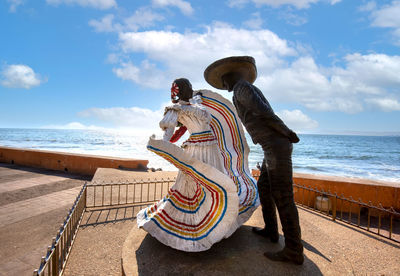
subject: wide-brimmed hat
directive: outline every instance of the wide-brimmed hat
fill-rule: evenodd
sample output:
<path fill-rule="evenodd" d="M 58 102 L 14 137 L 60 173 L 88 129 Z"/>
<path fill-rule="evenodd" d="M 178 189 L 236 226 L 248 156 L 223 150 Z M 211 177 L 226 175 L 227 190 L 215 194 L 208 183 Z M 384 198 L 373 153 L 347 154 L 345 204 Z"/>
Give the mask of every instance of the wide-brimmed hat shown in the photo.
<path fill-rule="evenodd" d="M 241 73 L 244 79 L 253 84 L 257 76 L 257 71 L 254 58 L 250 56 L 233 56 L 218 60 L 214 62 L 205 69 L 204 73 L 204 77 L 207 82 L 214 87 L 220 89 L 225 89 L 221 77 L 226 74 L 232 72 L 236 72 Z"/>

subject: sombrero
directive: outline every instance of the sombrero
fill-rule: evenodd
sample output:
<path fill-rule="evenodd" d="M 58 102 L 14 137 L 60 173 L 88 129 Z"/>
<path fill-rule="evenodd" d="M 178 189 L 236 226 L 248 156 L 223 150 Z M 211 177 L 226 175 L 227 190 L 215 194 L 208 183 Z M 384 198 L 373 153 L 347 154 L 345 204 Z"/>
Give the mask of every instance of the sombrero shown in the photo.
<path fill-rule="evenodd" d="M 219 89 L 225 89 L 221 78 L 224 74 L 232 72 L 238 72 L 242 74 L 243 78 L 252 83 L 254 82 L 257 76 L 257 71 L 254 58 L 250 56 L 233 56 L 218 60 L 214 62 L 205 69 L 204 73 L 204 77 L 207 82 L 212 86 Z"/>

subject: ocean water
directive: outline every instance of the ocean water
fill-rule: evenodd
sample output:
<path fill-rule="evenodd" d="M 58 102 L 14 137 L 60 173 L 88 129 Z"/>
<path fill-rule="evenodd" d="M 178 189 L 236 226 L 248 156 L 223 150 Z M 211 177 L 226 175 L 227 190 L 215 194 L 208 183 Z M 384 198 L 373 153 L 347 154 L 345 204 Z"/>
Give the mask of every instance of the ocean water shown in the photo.
<path fill-rule="evenodd" d="M 294 144 L 293 159 L 294 172 L 351 177 L 400 182 L 400 136 L 361 136 L 339 135 L 318 135 L 305 134 L 299 135 L 301 142 Z M 108 130 L 74 130 L 44 129 L 0 129 L 0 146 L 4 146 L 58 151 L 62 152 L 79 153 L 108 156 L 132 158 L 149 160 L 149 167 L 160 168 L 164 170 L 176 170 L 173 166 L 145 148 L 150 133 L 145 134 L 126 131 Z M 257 163 L 262 161 L 263 153 L 260 147 L 252 144 L 251 140 L 247 135 L 247 140 L 250 147 L 249 168 L 255 168 Z"/>

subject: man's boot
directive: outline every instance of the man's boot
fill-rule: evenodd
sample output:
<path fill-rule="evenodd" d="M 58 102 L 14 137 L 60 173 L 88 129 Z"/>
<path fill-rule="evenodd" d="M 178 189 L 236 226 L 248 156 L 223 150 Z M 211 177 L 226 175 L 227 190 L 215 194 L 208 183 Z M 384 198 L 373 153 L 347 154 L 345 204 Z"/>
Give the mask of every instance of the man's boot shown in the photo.
<path fill-rule="evenodd" d="M 280 251 L 276 252 L 266 252 L 265 251 L 264 256 L 273 261 L 286 262 L 293 263 L 297 265 L 302 265 L 304 261 L 304 256 L 302 252 L 296 252 L 286 247 Z"/>
<path fill-rule="evenodd" d="M 253 227 L 252 230 L 255 234 L 265 237 L 265 238 L 269 238 L 272 243 L 278 243 L 279 239 L 279 235 L 277 231 L 268 231 L 268 229 L 266 228 L 257 227 Z"/>

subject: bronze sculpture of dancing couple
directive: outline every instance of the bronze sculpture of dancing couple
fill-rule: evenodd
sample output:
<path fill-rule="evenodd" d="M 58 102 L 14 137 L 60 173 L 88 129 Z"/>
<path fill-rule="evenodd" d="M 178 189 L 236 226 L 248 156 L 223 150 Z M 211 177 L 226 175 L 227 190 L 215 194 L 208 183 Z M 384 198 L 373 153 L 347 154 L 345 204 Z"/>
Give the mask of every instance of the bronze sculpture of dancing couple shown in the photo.
<path fill-rule="evenodd" d="M 188 79 L 176 79 L 171 87 L 171 98 L 174 105 L 167 108 L 159 127 L 166 131 L 162 140 L 151 138 L 148 145 L 148 149 L 165 158 L 179 169 L 177 180 L 164 199 L 157 203 L 144 209 L 138 215 L 138 225 L 162 242 L 174 248 L 186 251 L 206 251 L 214 243 L 229 236 L 248 219 L 261 202 L 265 228 L 253 228 L 253 232 L 264 237 L 274 243 L 279 241 L 278 227 L 276 211 L 277 208 L 285 240 L 285 247 L 277 252 L 267 252 L 263 254 L 272 261 L 289 262 L 300 265 L 304 260 L 298 214 L 293 195 L 292 164 L 292 143 L 299 143 L 299 138 L 274 112 L 264 95 L 253 83 L 258 75 L 254 58 L 247 56 L 235 56 L 218 60 L 207 67 L 204 73 L 205 80 L 215 88 L 233 92 L 232 103 L 216 93 L 208 90 L 193 90 Z M 260 144 L 264 152 L 264 157 L 257 185 L 249 172 L 247 160 L 249 150 L 241 124 L 243 124 L 255 144 Z M 187 129 L 191 136 L 183 143 L 182 148 L 173 145 Z M 174 133 L 176 126 L 181 127 Z"/>

